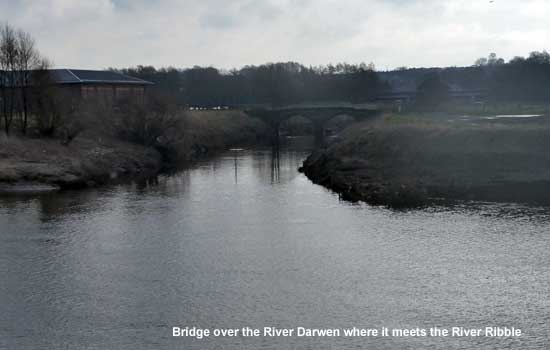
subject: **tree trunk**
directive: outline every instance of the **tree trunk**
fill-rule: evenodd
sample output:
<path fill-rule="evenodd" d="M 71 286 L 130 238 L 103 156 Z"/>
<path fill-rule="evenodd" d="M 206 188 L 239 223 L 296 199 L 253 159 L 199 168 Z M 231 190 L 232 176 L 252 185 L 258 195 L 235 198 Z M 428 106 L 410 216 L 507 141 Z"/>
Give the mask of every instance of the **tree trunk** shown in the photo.
<path fill-rule="evenodd" d="M 22 130 L 21 130 L 23 135 L 26 135 L 27 131 L 28 123 L 28 108 L 27 89 L 24 85 L 21 90 L 22 92 L 22 97 L 23 117 Z"/>
<path fill-rule="evenodd" d="M 4 129 L 6 136 L 9 136 L 9 124 L 10 126 L 8 115 L 8 110 L 7 97 L 6 88 L 2 88 L 2 104 L 4 124 Z"/>

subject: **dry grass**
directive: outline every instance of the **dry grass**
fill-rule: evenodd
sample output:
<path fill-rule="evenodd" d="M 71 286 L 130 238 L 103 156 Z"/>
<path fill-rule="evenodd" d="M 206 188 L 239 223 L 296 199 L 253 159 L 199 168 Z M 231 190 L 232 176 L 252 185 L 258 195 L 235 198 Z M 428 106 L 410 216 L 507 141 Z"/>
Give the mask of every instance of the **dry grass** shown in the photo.
<path fill-rule="evenodd" d="M 156 150 L 135 144 L 118 140 L 112 134 L 101 128 L 101 118 L 96 118 L 95 127 L 91 127 L 67 145 L 63 145 L 59 139 L 37 139 L 0 136 L 0 182 L 33 182 L 81 185 L 88 182 L 101 182 L 114 176 L 125 175 L 138 175 L 158 171 L 161 166 L 161 155 Z M 181 130 L 175 130 L 175 141 L 170 146 L 176 158 L 171 161 L 191 160 L 199 156 L 240 143 L 254 143 L 257 137 L 265 132 L 265 126 L 259 120 L 253 119 L 241 112 L 233 111 L 194 111 L 192 112 L 180 112 L 175 116 L 183 121 L 177 125 Z"/>
<path fill-rule="evenodd" d="M 182 116 L 184 119 L 184 126 L 183 139 L 177 145 L 178 150 L 184 159 L 191 159 L 200 155 L 201 152 L 210 152 L 227 148 L 234 145 L 255 143 L 261 140 L 263 135 L 267 134 L 267 128 L 260 120 L 250 117 L 241 111 L 223 110 L 221 111 L 188 111 Z"/>
<path fill-rule="evenodd" d="M 483 192 L 487 198 L 505 197 L 510 184 L 542 184 L 550 182 L 550 125 L 543 123 L 525 124 L 487 123 L 482 125 L 439 123 L 432 120 L 418 122 L 414 120 L 385 120 L 375 123 L 368 123 L 348 129 L 342 137 L 343 141 L 332 146 L 324 154 L 324 165 L 319 165 L 334 179 L 338 179 L 345 184 L 376 184 L 385 188 L 397 188 L 404 187 L 420 192 L 424 192 L 445 196 L 450 193 Z M 522 198 L 521 189 L 515 188 L 514 198 Z M 492 188 L 493 193 L 486 192 Z"/>
<path fill-rule="evenodd" d="M 143 174 L 160 170 L 160 156 L 156 151 L 144 147 L 110 139 L 99 140 L 86 135 L 82 135 L 66 147 L 57 139 L 25 139 L 14 137 L 0 137 L 0 182 L 36 182 L 57 184 L 63 186 L 82 186 L 94 182 L 102 182 L 114 176 Z"/>

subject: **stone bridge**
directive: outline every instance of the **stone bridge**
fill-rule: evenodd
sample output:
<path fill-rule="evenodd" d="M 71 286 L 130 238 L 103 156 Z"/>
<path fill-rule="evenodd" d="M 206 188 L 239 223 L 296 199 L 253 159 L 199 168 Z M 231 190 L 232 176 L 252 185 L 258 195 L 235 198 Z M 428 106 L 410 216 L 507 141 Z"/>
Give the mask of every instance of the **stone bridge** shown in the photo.
<path fill-rule="evenodd" d="M 272 128 L 273 132 L 273 140 L 274 145 L 278 145 L 280 133 L 280 127 L 283 122 L 294 116 L 300 116 L 309 120 L 313 124 L 315 140 L 317 145 L 324 145 L 325 123 L 337 116 L 344 115 L 350 116 L 357 122 L 372 119 L 381 114 L 379 110 L 372 106 L 290 106 L 292 107 L 270 108 L 258 108 L 244 109 L 245 113 L 252 117 L 260 119 Z"/>

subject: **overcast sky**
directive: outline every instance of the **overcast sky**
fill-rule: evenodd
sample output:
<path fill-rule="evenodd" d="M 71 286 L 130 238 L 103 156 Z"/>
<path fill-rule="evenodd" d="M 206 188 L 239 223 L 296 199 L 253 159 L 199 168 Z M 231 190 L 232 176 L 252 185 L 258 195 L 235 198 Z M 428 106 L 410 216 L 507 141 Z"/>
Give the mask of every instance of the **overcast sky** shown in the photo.
<path fill-rule="evenodd" d="M 517 55 L 526 56 L 530 51 L 550 49 L 550 0 L 480 0 L 472 1 L 448 0 L 175 0 L 0 0 L 0 21 L 25 29 L 34 36 L 42 53 L 50 58 L 57 67 L 86 68 L 126 67 L 141 64 L 145 65 L 187 67 L 196 65 L 226 68 L 280 61 L 297 61 L 310 66 L 345 61 L 350 63 L 373 62 L 379 70 L 405 66 L 428 66 L 471 65 L 476 58 L 494 52 L 507 60 Z"/>

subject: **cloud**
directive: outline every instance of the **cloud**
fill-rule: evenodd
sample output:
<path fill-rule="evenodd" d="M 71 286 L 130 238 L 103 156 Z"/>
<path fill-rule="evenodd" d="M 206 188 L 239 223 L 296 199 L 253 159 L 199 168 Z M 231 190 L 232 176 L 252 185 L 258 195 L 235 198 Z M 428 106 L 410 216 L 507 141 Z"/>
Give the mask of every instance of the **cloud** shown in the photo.
<path fill-rule="evenodd" d="M 342 61 L 355 63 L 363 61 L 376 63 L 378 68 L 393 68 L 399 66 L 469 65 L 478 57 L 494 52 L 505 58 L 527 54 L 531 51 L 544 49 L 549 37 L 550 4 L 542 0 L 525 0 L 520 2 L 512 0 L 479 1 L 451 0 L 442 1 L 430 0 L 213 0 L 101 0 L 87 1 L 65 0 L 0 0 L 0 20 L 25 29 L 35 37 L 42 52 L 61 67 L 103 68 L 113 66 L 121 67 L 142 64 L 184 67 L 196 65 L 211 65 L 226 68 L 277 61 L 297 61 L 310 65 Z"/>

